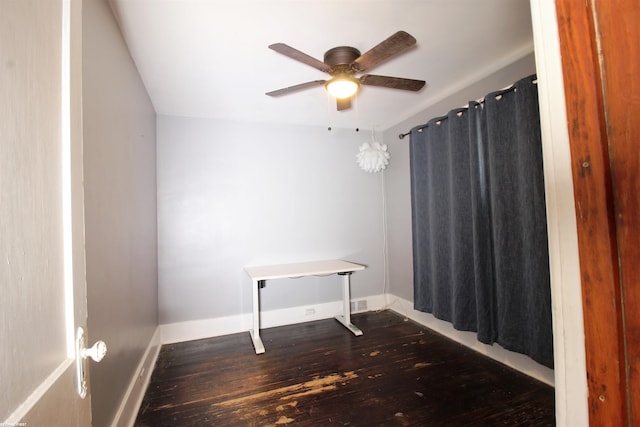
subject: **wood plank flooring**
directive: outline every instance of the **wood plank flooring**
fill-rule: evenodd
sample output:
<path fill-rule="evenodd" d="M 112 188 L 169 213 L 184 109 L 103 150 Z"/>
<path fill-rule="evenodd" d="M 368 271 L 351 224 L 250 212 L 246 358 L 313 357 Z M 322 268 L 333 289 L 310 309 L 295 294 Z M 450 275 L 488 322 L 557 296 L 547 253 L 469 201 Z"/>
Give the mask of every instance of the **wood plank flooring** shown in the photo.
<path fill-rule="evenodd" d="M 554 389 L 483 356 L 390 311 L 355 314 L 351 320 L 364 331 L 364 336 L 356 337 L 333 319 L 267 329 L 260 332 L 267 351 L 261 355 L 255 355 L 248 333 L 237 334 L 163 346 L 136 421 L 137 427 L 176 426 L 436 426 L 551 426 L 555 424 Z"/>

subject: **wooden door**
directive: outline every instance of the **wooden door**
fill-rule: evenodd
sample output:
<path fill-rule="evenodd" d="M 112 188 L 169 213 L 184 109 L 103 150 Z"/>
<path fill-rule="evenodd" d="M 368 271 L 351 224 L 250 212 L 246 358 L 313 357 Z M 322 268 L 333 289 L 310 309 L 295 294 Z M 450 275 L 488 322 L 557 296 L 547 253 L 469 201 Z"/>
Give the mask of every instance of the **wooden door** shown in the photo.
<path fill-rule="evenodd" d="M 562 60 L 575 195 L 583 300 L 588 391 L 590 425 L 607 426 L 640 425 L 640 297 L 640 78 L 640 1 L 636 0 L 556 0 Z"/>
<path fill-rule="evenodd" d="M 82 146 L 80 129 L 80 0 L 0 0 L 0 260 L 0 343 L 0 376 L 3 390 L 0 394 L 0 420 L 5 425 L 89 426 L 90 422 L 90 398 L 81 399 L 76 390 L 74 330 L 79 326 L 86 326 L 86 304 L 82 196 Z"/>

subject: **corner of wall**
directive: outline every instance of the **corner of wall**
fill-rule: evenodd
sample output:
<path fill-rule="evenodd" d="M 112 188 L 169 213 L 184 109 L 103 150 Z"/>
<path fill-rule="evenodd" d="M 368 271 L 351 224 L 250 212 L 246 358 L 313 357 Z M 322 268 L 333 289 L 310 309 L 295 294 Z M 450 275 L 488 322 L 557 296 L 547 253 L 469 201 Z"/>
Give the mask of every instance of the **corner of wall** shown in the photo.
<path fill-rule="evenodd" d="M 129 383 L 128 387 L 115 416 L 111 424 L 112 427 L 127 426 L 133 426 L 143 399 L 151 378 L 161 346 L 161 341 L 160 326 L 158 326 L 155 331 Z"/>

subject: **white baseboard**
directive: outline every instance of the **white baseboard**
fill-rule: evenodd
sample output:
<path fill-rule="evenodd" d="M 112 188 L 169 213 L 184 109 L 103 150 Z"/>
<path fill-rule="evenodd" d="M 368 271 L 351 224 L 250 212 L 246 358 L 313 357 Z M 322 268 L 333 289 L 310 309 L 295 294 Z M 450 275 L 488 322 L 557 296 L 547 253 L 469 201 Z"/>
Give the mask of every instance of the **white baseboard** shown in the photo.
<path fill-rule="evenodd" d="M 174 343 L 244 332 L 250 330 L 252 326 L 252 312 L 239 315 L 181 322 L 160 325 L 162 344 Z M 331 318 L 342 313 L 342 300 L 283 309 L 266 311 L 261 313 L 261 328 L 267 328 L 300 323 Z M 352 313 L 382 309 L 387 301 L 383 294 L 360 298 L 351 299 L 356 303 L 356 309 Z M 357 310 L 358 302 L 366 301 L 367 309 Z"/>
<path fill-rule="evenodd" d="M 534 361 L 527 356 L 507 350 L 496 344 L 490 346 L 478 341 L 475 333 L 455 330 L 451 323 L 437 319 L 431 314 L 413 310 L 413 302 L 391 294 L 380 294 L 363 298 L 355 298 L 351 302 L 366 301 L 367 309 L 359 311 L 372 311 L 388 308 L 441 334 L 463 345 L 549 385 L 554 385 L 554 371 Z M 181 342 L 249 331 L 252 324 L 252 313 L 238 315 L 160 325 L 162 344 Z M 342 313 L 342 301 L 331 301 L 333 302 L 261 312 L 261 329 L 330 318 Z M 351 312 L 358 313 L 358 309 Z"/>
<path fill-rule="evenodd" d="M 132 427 L 134 424 L 145 393 L 147 389 L 161 346 L 160 333 L 160 327 L 158 325 L 133 376 L 112 423 L 110 427 L 119 427 L 123 426 Z"/>
<path fill-rule="evenodd" d="M 162 344 L 169 344 L 231 334 L 248 330 L 251 322 L 251 315 L 242 314 L 231 316 L 187 321 L 168 324 L 163 324 L 159 326 L 161 333 L 161 340 Z"/>
<path fill-rule="evenodd" d="M 390 294 L 387 295 L 389 303 L 387 307 L 394 311 L 435 331 L 461 344 L 504 364 L 536 379 L 550 385 L 554 386 L 554 370 L 548 368 L 536 362 L 532 359 L 525 355 L 509 351 L 496 344 L 489 346 L 477 340 L 477 334 L 473 332 L 465 332 L 454 329 L 451 323 L 437 319 L 431 314 L 418 311 L 413 309 L 413 302 L 407 300 Z"/>

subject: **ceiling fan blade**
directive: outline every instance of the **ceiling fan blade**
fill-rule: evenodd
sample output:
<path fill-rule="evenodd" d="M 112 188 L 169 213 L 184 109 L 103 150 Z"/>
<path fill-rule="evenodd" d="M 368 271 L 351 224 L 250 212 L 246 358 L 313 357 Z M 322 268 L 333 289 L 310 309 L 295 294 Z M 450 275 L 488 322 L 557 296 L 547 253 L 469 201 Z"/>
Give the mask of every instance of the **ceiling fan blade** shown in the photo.
<path fill-rule="evenodd" d="M 426 82 L 421 80 L 408 79 L 404 78 L 392 77 L 376 75 L 363 75 L 359 80 L 361 84 L 366 85 L 374 86 L 413 91 L 418 91 L 425 86 Z"/>
<path fill-rule="evenodd" d="M 323 62 L 308 55 L 283 43 L 276 43 L 268 46 L 271 49 L 279 53 L 289 57 L 303 63 L 313 67 L 321 71 L 329 73 L 331 71 L 331 67 Z"/>
<path fill-rule="evenodd" d="M 349 97 L 347 98 L 336 98 L 337 109 L 338 111 L 342 111 L 351 108 L 351 98 Z"/>
<path fill-rule="evenodd" d="M 394 34 L 357 58 L 354 63 L 357 68 L 360 72 L 367 70 L 393 56 L 398 54 L 416 44 L 416 40 L 414 37 L 403 31 L 399 31 Z"/>
<path fill-rule="evenodd" d="M 312 81 L 276 90 L 266 93 L 266 95 L 275 97 L 288 94 L 294 92 L 312 87 L 318 86 L 327 82 L 324 80 L 316 80 Z"/>

